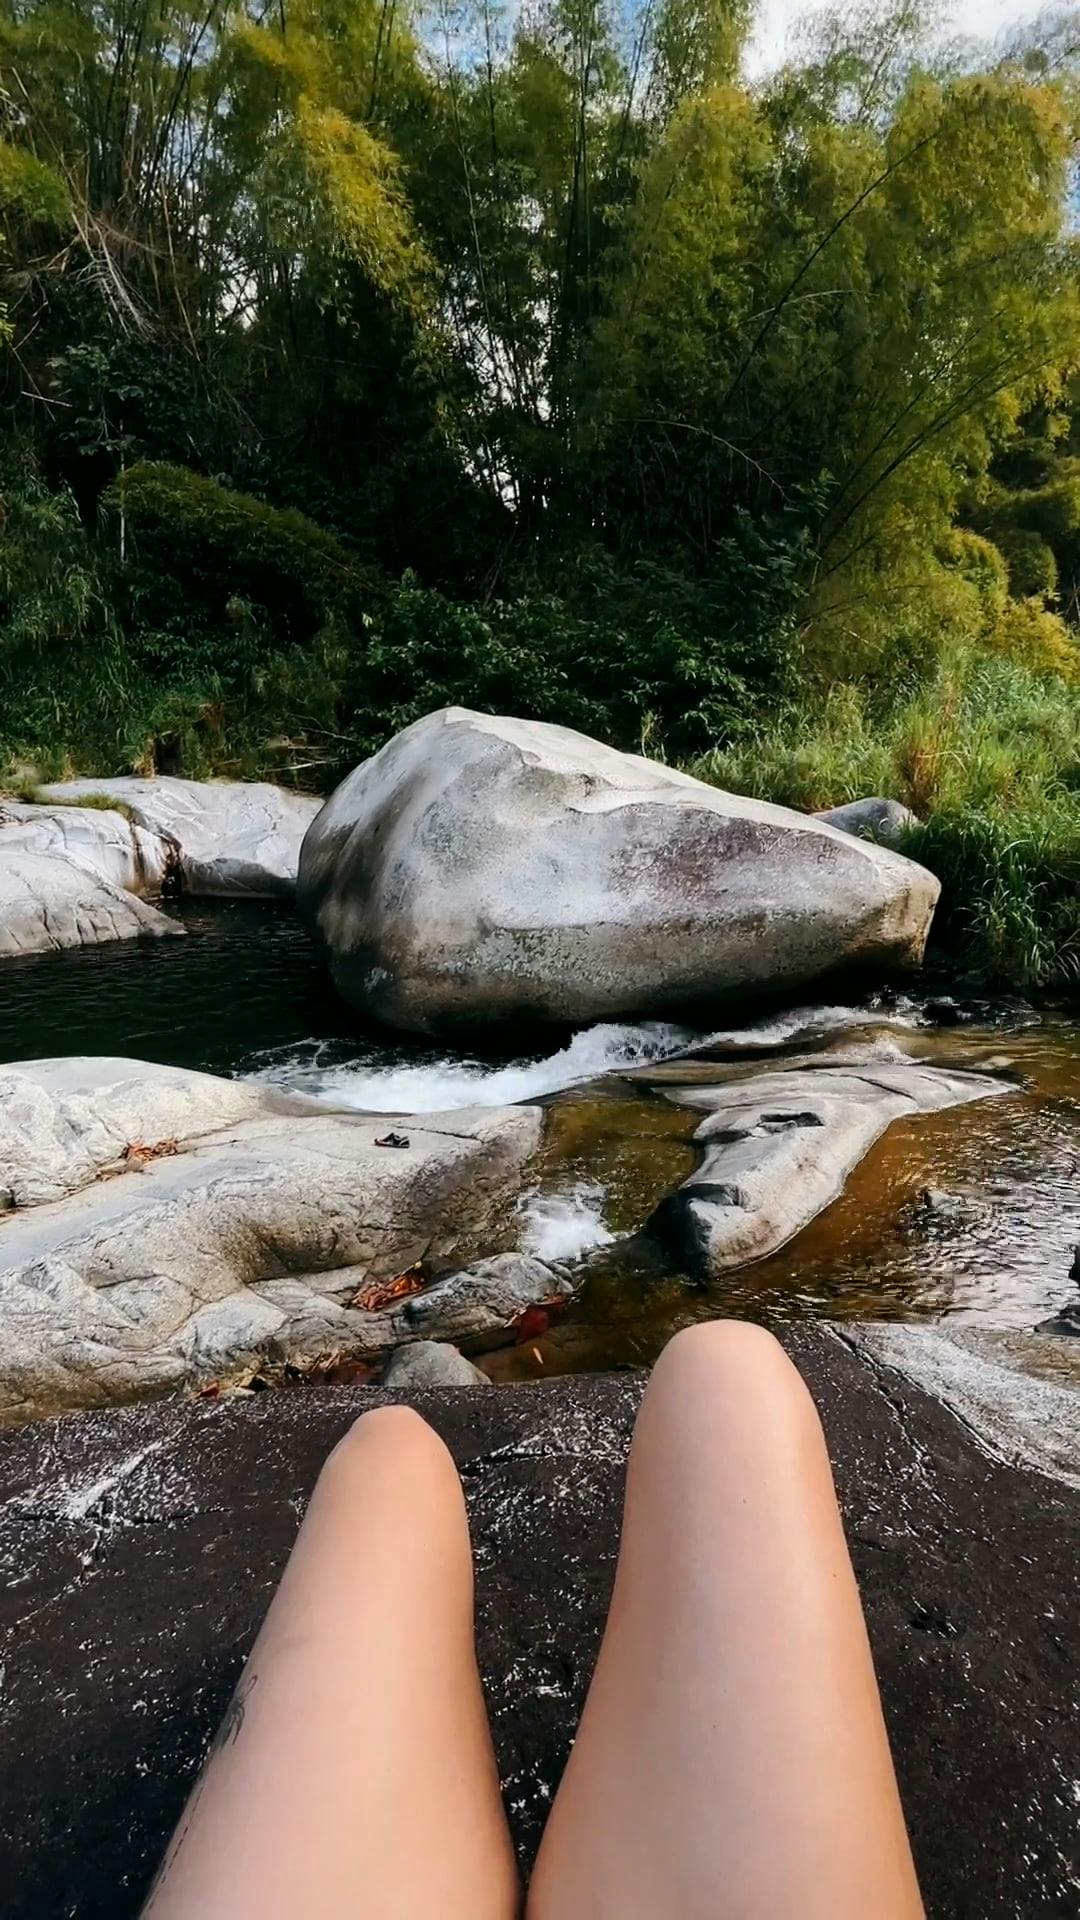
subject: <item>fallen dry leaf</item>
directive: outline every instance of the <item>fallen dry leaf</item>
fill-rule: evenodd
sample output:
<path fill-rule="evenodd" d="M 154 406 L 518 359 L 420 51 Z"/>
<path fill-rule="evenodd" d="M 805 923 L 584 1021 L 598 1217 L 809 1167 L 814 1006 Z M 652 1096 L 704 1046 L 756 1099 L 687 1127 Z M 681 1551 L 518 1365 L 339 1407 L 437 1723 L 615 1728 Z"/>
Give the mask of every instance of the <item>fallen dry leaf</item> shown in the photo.
<path fill-rule="evenodd" d="M 365 1311 L 377 1311 L 400 1299 L 406 1298 L 423 1290 L 424 1282 L 419 1270 L 414 1268 L 406 1271 L 385 1282 L 369 1282 L 359 1289 L 348 1303 L 351 1307 Z"/>
<path fill-rule="evenodd" d="M 129 1165 L 133 1162 L 146 1162 L 146 1160 L 167 1160 L 171 1154 L 179 1154 L 179 1141 L 174 1137 L 170 1140 L 154 1140 L 151 1145 L 147 1140 L 130 1140 L 119 1158 L 126 1160 Z"/>

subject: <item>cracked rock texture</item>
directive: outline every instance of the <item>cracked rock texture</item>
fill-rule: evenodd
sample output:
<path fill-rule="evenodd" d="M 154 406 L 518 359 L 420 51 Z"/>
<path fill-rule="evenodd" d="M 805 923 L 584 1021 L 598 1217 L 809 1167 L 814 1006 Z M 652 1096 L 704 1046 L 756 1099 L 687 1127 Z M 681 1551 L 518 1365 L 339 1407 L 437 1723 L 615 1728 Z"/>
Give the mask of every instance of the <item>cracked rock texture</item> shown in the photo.
<path fill-rule="evenodd" d="M 508 1810 L 523 1861 L 531 1859 L 573 1736 L 611 1593 L 627 1445 L 643 1386 L 640 1376 L 603 1376 L 478 1392 L 315 1389 L 240 1400 L 78 1415 L 0 1435 L 0 1659 L 0 1830 L 7 1920 L 132 1920 L 277 1582 L 322 1460 L 361 1409 L 405 1397 L 419 1407 L 450 1443 L 466 1487 L 476 1560 L 478 1648 Z M 877 1334 L 813 1327 L 784 1335 L 818 1402 L 827 1432 L 930 1920 L 1057 1920 L 1080 1906 L 1080 1862 L 1075 1783 L 1080 1777 L 1080 1632 L 1074 1600 L 1080 1545 L 1080 1492 L 1029 1464 L 1022 1395 L 1015 1403 L 1016 1465 L 1001 1457 L 1018 1352 L 995 1361 L 998 1433 L 988 1452 L 977 1422 L 952 1411 L 905 1372 L 904 1329 L 889 1329 L 890 1358 L 877 1349 Z M 942 1342 L 940 1385 L 950 1378 L 950 1343 Z"/>
<path fill-rule="evenodd" d="M 437 1271 L 480 1250 L 485 1237 L 505 1232 L 523 1166 L 541 1139 L 542 1113 L 526 1107 L 432 1115 L 411 1126 L 407 1150 L 380 1149 L 387 1122 L 284 1098 L 267 1090 L 128 1060 L 41 1062 L 3 1074 L 0 1190 L 21 1207 L 0 1220 L 0 1421 L 68 1406 L 103 1404 L 224 1376 L 254 1364 L 299 1359 L 335 1351 L 371 1358 L 401 1343 L 443 1331 L 435 1314 L 419 1329 L 404 1321 L 402 1302 L 380 1309 L 350 1305 L 358 1290 L 425 1261 Z M 505 1326 L 520 1309 L 513 1297 L 498 1324 Z"/>
<path fill-rule="evenodd" d="M 447 708 L 405 729 L 342 783 L 311 826 L 301 853 L 298 899 L 345 998 L 393 1025 L 423 1031 L 516 1018 L 580 1021 L 641 1012 L 673 1012 L 744 989 L 792 987 L 859 964 L 918 963 L 940 887 L 931 874 L 888 849 L 796 812 L 718 790 L 670 768 L 610 749 L 567 728 Z"/>
<path fill-rule="evenodd" d="M 126 777 L 75 780 L 40 788 L 43 798 L 60 800 L 101 795 L 122 803 L 138 826 L 158 837 L 172 851 L 184 889 L 195 895 L 291 895 L 294 890 L 300 849 L 305 832 L 322 805 L 318 798 L 297 794 L 268 783 L 186 780 L 168 776 L 150 778 Z"/>
<path fill-rule="evenodd" d="M 0 799 L 0 958 L 128 938 L 174 934 L 183 931 L 142 897 L 159 891 L 166 867 L 165 852 L 157 838 L 133 826 L 122 814 L 98 809 L 29 806 Z"/>
<path fill-rule="evenodd" d="M 646 1229 L 667 1244 L 687 1271 L 705 1277 L 762 1257 L 781 1247 L 839 1195 L 849 1174 L 893 1120 L 1016 1091 L 1011 1083 L 983 1074 L 943 1069 L 879 1055 L 868 1047 L 864 1064 L 856 1049 L 824 1057 L 820 1065 L 805 1057 L 783 1069 L 752 1072 L 718 1085 L 694 1084 L 704 1063 L 690 1063 L 695 1079 L 678 1086 L 678 1066 L 657 1081 L 668 1100 L 707 1113 L 693 1137 L 703 1150 L 701 1160 L 686 1182 L 659 1204 Z"/>

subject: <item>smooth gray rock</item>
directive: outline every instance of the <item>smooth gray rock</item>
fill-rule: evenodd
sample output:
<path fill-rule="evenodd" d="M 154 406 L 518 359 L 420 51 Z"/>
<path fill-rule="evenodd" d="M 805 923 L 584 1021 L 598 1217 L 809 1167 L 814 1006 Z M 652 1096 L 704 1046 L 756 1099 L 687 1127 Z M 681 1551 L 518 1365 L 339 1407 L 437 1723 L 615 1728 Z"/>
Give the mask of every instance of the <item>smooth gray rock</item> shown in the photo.
<path fill-rule="evenodd" d="M 491 1386 L 489 1378 L 453 1346 L 433 1341 L 420 1341 L 395 1350 L 381 1376 L 380 1386 L 397 1392 L 428 1388 Z"/>
<path fill-rule="evenodd" d="M 69 1056 L 0 1067 L 0 1207 L 23 1208 L 57 1200 L 94 1182 L 106 1167 L 120 1164 L 128 1150 L 181 1141 L 276 1110 L 267 1090 L 246 1082 L 142 1061 L 110 1057 Z"/>
<path fill-rule="evenodd" d="M 405 1302 L 400 1313 L 400 1325 L 414 1337 L 478 1341 L 508 1328 L 527 1308 L 569 1298 L 576 1289 L 566 1274 L 527 1254 L 510 1252 L 474 1262 Z"/>
<path fill-rule="evenodd" d="M 566 728 L 447 708 L 414 723 L 344 781 L 310 827 L 301 853 L 298 900 L 344 997 L 397 1027 L 426 1030 L 520 1018 L 573 1022 L 648 1011 L 673 1012 L 746 989 L 792 987 L 857 964 L 913 964 L 920 960 L 940 887 L 931 874 L 893 852 L 795 812 L 722 792 L 673 769 L 617 752 Z"/>
<path fill-rule="evenodd" d="M 254 1364 L 312 1357 L 332 1351 L 372 1358 L 418 1334 L 402 1320 L 402 1303 L 352 1305 L 357 1292 L 428 1259 L 436 1269 L 469 1257 L 508 1229 L 523 1165 L 539 1142 L 543 1116 L 536 1108 L 484 1109 L 410 1121 L 408 1150 L 378 1148 L 387 1120 L 318 1109 L 226 1081 L 219 1090 L 225 1124 L 177 1143 L 180 1151 L 149 1160 L 121 1162 L 123 1172 L 0 1221 L 0 1422 L 64 1407 L 127 1399 L 237 1372 Z M 157 1094 L 137 1094 L 138 1062 L 87 1067 L 85 1152 L 60 1140 L 50 1161 L 51 1139 L 31 1101 L 20 1173 L 0 1170 L 0 1191 L 90 1178 L 102 1155 L 149 1116 L 182 1113 L 185 1093 L 172 1075 L 160 1081 Z M 199 1126 L 213 1106 L 203 1075 L 191 1075 L 187 1120 Z M 60 1112 L 78 1128 L 78 1095 L 69 1087 Z M 429 1331 L 453 1333 L 429 1315 Z M 151 1083 L 161 1069 L 141 1068 Z"/>
<path fill-rule="evenodd" d="M 175 934 L 183 931 L 142 897 L 159 891 L 166 863 L 158 838 L 135 827 L 120 812 L 70 807 L 40 807 L 0 799 L 0 958 L 124 939 Z"/>
<path fill-rule="evenodd" d="M 887 845 L 897 842 L 905 831 L 922 823 L 913 811 L 894 799 L 876 796 L 850 802 L 833 808 L 816 811 L 811 817 L 831 825 L 841 831 L 874 840 Z"/>
<path fill-rule="evenodd" d="M 708 1114 L 693 1135 L 703 1148 L 702 1160 L 688 1180 L 656 1209 L 646 1229 L 663 1240 L 692 1274 L 713 1275 L 775 1252 L 839 1195 L 849 1174 L 893 1120 L 1017 1090 L 1014 1085 L 985 1074 L 946 1071 L 914 1062 L 873 1061 L 865 1065 L 795 1065 L 789 1070 L 768 1070 L 717 1086 L 664 1087 L 666 1098 Z"/>
<path fill-rule="evenodd" d="M 40 788 L 44 800 L 102 795 L 123 803 L 139 826 L 157 836 L 171 854 L 185 890 L 194 895 L 290 896 L 294 890 L 301 842 L 321 803 L 317 798 L 291 792 L 269 783 L 216 781 L 202 782 L 164 776 L 149 778 L 125 776 L 105 779 L 81 779 Z"/>

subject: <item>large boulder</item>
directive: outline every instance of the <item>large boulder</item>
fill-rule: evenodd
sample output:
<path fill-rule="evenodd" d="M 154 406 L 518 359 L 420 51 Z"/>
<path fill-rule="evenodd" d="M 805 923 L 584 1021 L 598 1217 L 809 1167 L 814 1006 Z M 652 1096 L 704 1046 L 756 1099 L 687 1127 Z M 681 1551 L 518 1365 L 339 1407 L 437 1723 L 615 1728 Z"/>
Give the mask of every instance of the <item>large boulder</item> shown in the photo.
<path fill-rule="evenodd" d="M 265 1091 L 256 1085 L 189 1070 L 121 1058 L 74 1056 L 0 1067 L 0 1209 L 29 1207 L 58 1200 L 91 1184 L 110 1168 L 161 1156 L 161 1147 L 175 1148 L 203 1134 L 266 1114 L 271 1104 Z"/>
<path fill-rule="evenodd" d="M 162 936 L 183 931 L 142 897 L 159 892 L 166 866 L 165 851 L 156 837 L 136 827 L 119 811 L 58 806 L 45 807 L 0 800 L 0 958 L 130 938 Z"/>
<path fill-rule="evenodd" d="M 123 777 L 76 780 L 40 788 L 42 799 L 70 802 L 101 796 L 121 805 L 135 824 L 155 836 L 169 852 L 182 887 L 193 895 L 289 896 L 294 890 L 301 842 L 321 803 L 316 799 L 261 782 L 195 781 L 165 776 L 149 778 Z"/>
<path fill-rule="evenodd" d="M 911 1061 L 869 1058 L 864 1063 L 851 1054 L 792 1062 L 786 1069 L 758 1071 L 720 1085 L 663 1086 L 666 1097 L 706 1115 L 694 1133 L 703 1155 L 692 1175 L 653 1213 L 647 1229 L 665 1243 L 688 1273 L 707 1278 L 775 1252 L 839 1195 L 849 1174 L 893 1121 L 1016 1090 L 1012 1083 L 977 1072 L 949 1071 Z"/>
<path fill-rule="evenodd" d="M 0 1194 L 38 1203 L 0 1219 L 0 1422 L 66 1406 L 101 1404 L 229 1376 L 255 1364 L 308 1360 L 332 1351 L 372 1359 L 405 1342 L 444 1331 L 431 1316 L 423 1329 L 405 1322 L 398 1276 L 424 1260 L 435 1273 L 476 1254 L 492 1234 L 505 1242 L 523 1165 L 539 1142 L 543 1117 L 537 1108 L 484 1109 L 410 1120 L 407 1147 L 382 1147 L 387 1120 L 331 1111 L 262 1090 L 138 1062 L 37 1062 L 8 1076 Z"/>
<path fill-rule="evenodd" d="M 749 990 L 790 988 L 852 966 L 910 964 L 920 960 L 939 888 L 932 875 L 891 851 L 795 812 L 718 790 L 671 768 L 620 753 L 565 728 L 447 708 L 407 728 L 342 783 L 310 827 L 301 853 L 298 900 L 345 998 L 391 1024 L 420 1031 L 522 1018 L 570 1022 L 641 1012 L 672 1012 Z"/>

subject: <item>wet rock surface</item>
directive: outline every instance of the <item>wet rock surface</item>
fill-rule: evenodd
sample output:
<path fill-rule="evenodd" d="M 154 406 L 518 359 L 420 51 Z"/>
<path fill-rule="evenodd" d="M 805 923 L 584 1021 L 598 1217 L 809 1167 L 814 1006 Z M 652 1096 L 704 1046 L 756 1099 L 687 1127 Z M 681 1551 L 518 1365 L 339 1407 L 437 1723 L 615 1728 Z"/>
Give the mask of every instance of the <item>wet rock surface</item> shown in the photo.
<path fill-rule="evenodd" d="M 0 1834 L 9 1920 L 122 1920 L 134 1914 L 268 1602 L 323 1458 L 359 1410 L 401 1395 L 327 1388 L 239 1401 L 81 1415 L 0 1434 L 0 1552 L 7 1577 L 0 1601 L 4 1685 L 0 1695 Z M 902 1329 L 889 1329 L 890 1359 L 859 1335 L 819 1327 L 785 1336 L 823 1412 L 930 1920 L 1040 1920 L 1076 1911 L 1080 1880 L 1075 1784 L 1080 1775 L 1075 1576 L 1080 1550 L 1080 1494 L 1060 1478 L 986 1452 L 975 1428 L 906 1376 Z M 464 1476 L 477 1557 L 479 1649 L 509 1811 L 523 1858 L 531 1857 L 565 1759 L 598 1644 L 613 1574 L 626 1450 L 642 1387 L 640 1376 L 607 1376 L 480 1393 L 409 1393 L 449 1442 Z M 998 1399 L 1009 1396 L 1015 1356 L 995 1359 Z"/>
<path fill-rule="evenodd" d="M 926 870 L 890 850 L 803 814 L 722 791 L 665 766 L 616 751 L 567 728 L 447 707 L 406 728 L 340 785 L 309 830 L 301 854 L 297 899 L 345 999 L 391 1025 L 429 1033 L 507 1020 L 578 1022 L 640 1012 L 674 1013 L 748 988 L 773 991 L 851 968 L 918 963 L 940 887 Z"/>
<path fill-rule="evenodd" d="M 454 1341 L 467 1340 L 481 1345 L 487 1336 L 506 1328 L 531 1307 L 564 1302 L 574 1293 L 574 1283 L 565 1273 L 529 1255 L 516 1251 L 484 1258 L 443 1279 L 406 1302 L 401 1310 L 400 1325 L 417 1338 L 435 1337 Z"/>
<path fill-rule="evenodd" d="M 687 1181 L 656 1208 L 647 1230 L 671 1249 L 690 1274 L 714 1275 L 769 1254 L 787 1242 L 842 1191 L 845 1180 L 871 1146 L 895 1120 L 1013 1091 L 1009 1083 L 985 1074 L 946 1070 L 886 1055 L 871 1046 L 862 1058 L 854 1048 L 824 1056 L 818 1064 L 809 1055 L 789 1061 L 783 1069 L 752 1072 L 718 1086 L 659 1080 L 667 1099 L 707 1114 L 693 1136 L 703 1156 Z"/>

